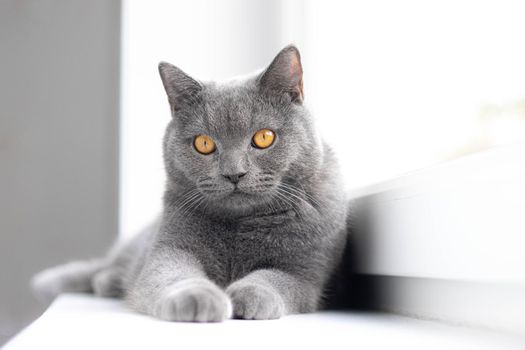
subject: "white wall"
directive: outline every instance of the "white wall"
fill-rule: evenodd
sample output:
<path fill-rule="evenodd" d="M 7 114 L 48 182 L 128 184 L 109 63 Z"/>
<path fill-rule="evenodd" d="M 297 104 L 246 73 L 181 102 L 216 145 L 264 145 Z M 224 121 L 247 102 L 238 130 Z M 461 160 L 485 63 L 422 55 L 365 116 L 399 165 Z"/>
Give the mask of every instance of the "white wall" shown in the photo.
<path fill-rule="evenodd" d="M 461 0 L 426 1 L 409 0 L 393 1 L 374 0 L 368 1 L 312 0 L 307 2 L 307 41 L 310 49 L 311 81 L 306 81 L 307 95 L 327 139 L 331 141 L 340 155 L 346 173 L 349 186 L 353 188 L 379 181 L 475 150 L 525 138 L 525 22 L 523 18 L 525 2 L 508 0 L 477 1 Z M 489 108 L 499 108 L 500 114 L 488 112 Z"/>

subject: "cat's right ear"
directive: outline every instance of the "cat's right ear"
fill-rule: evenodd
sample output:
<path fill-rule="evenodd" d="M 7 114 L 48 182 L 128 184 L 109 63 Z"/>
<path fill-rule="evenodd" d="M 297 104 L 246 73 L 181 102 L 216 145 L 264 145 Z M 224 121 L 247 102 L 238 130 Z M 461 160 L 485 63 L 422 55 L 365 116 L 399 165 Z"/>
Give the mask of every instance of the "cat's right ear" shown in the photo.
<path fill-rule="evenodd" d="M 171 107 L 172 113 L 184 106 L 190 106 L 198 100 L 200 92 L 202 91 L 202 85 L 185 73 L 182 70 L 171 64 L 166 62 L 160 62 L 158 68 Z"/>

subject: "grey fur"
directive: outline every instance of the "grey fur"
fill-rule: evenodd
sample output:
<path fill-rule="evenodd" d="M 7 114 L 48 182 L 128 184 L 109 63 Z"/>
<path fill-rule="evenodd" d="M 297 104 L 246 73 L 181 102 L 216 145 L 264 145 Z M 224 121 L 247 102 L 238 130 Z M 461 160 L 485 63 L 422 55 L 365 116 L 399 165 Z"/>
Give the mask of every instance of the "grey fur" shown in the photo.
<path fill-rule="evenodd" d="M 97 295 L 122 297 L 135 310 L 166 320 L 187 321 L 220 321 L 233 316 L 248 319 L 274 319 L 286 314 L 310 312 L 321 306 L 323 289 L 341 256 L 345 240 L 346 202 L 333 152 L 318 137 L 311 116 L 303 105 L 302 74 L 299 52 L 294 46 L 288 46 L 281 51 L 265 71 L 252 77 L 222 84 L 198 82 L 168 63 L 160 63 L 159 69 L 172 111 L 172 119 L 167 127 L 163 145 L 167 181 L 162 215 L 153 225 L 127 244 L 115 247 L 107 257 L 67 267 L 60 267 L 44 271 L 34 279 L 35 288 L 51 297 L 63 291 L 94 291 Z M 264 127 L 275 131 L 277 136 L 273 145 L 266 149 L 255 148 L 250 144 L 253 134 Z M 217 150 L 208 156 L 198 153 L 193 146 L 194 136 L 207 134 L 216 142 Z M 246 173 L 236 185 L 225 176 Z"/>

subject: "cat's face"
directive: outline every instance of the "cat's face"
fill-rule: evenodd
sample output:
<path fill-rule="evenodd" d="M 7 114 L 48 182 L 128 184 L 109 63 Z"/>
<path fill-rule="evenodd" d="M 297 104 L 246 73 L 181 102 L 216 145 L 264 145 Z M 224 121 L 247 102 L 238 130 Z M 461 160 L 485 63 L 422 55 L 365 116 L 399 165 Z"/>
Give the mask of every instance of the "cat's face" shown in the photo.
<path fill-rule="evenodd" d="M 304 166 L 313 166 L 311 157 L 316 158 L 317 140 L 311 128 L 309 117 L 302 105 L 302 70 L 297 49 L 289 46 L 280 53 L 265 72 L 255 78 L 220 85 L 211 83 L 205 84 L 197 82 L 175 67 L 164 63 L 160 65 L 160 72 L 169 97 L 173 118 L 167 129 L 164 146 L 164 155 L 168 176 L 179 183 L 185 183 L 188 190 L 188 201 L 204 201 L 232 208 L 243 208 L 266 201 L 290 191 L 285 182 L 288 177 L 304 175 Z"/>

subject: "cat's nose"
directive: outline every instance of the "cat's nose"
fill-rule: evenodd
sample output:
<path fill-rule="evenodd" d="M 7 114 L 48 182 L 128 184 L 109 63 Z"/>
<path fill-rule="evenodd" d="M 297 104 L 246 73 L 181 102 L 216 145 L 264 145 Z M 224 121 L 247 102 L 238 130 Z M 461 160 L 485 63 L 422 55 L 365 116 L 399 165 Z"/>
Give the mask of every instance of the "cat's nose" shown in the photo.
<path fill-rule="evenodd" d="M 247 172 L 242 172 L 244 173 L 230 174 L 222 174 L 222 176 L 231 182 L 231 183 L 236 184 L 239 182 L 240 178 L 241 178 L 246 175 Z"/>

